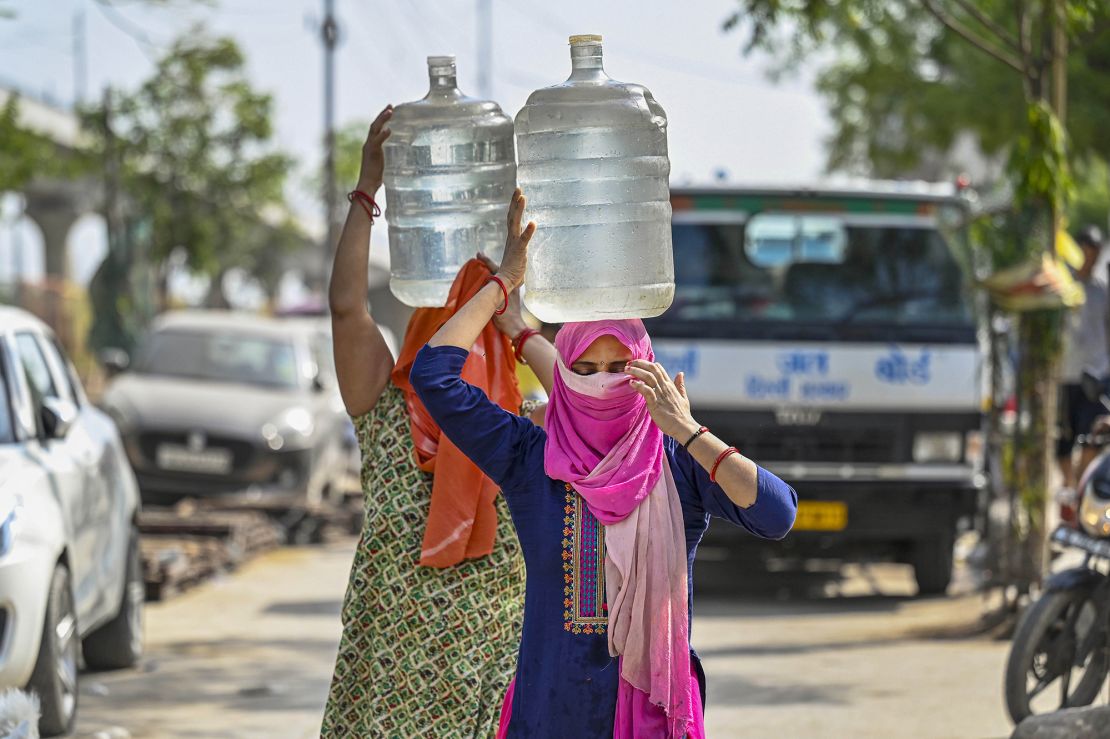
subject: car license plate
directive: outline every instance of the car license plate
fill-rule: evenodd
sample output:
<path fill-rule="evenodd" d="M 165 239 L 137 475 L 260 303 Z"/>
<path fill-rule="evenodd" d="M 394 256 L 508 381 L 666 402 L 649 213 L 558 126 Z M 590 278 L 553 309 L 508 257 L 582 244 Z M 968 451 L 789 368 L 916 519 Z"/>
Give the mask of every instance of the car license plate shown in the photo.
<path fill-rule="evenodd" d="M 847 528 L 848 518 L 848 508 L 846 502 L 834 501 L 799 501 L 795 523 L 793 529 L 798 530 L 825 531 L 839 531 Z"/>
<path fill-rule="evenodd" d="M 161 469 L 221 475 L 229 473 L 232 468 L 232 455 L 230 449 L 214 448 L 195 450 L 182 446 L 167 444 L 159 445 L 156 451 L 156 463 Z"/>
<path fill-rule="evenodd" d="M 1089 553 L 1110 559 L 1110 542 L 1092 537 L 1078 530 L 1065 526 L 1060 526 L 1054 532 L 1052 536 L 1053 541 L 1061 544 L 1073 546 Z"/>

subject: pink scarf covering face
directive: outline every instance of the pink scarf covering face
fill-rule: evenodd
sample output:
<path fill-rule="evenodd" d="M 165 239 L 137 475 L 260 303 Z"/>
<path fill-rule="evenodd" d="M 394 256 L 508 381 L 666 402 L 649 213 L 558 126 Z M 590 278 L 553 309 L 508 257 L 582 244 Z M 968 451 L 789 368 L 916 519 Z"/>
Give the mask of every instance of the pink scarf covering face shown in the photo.
<path fill-rule="evenodd" d="M 546 418 L 545 471 L 550 477 L 570 483 L 605 528 L 607 600 L 609 607 L 609 653 L 620 657 L 621 673 L 614 736 L 623 739 L 643 736 L 639 729 L 659 725 L 658 710 L 664 712 L 668 738 L 681 739 L 694 719 L 691 694 L 685 538 L 679 498 L 663 448 L 663 435 L 650 417 L 644 399 L 630 386 L 628 375 L 604 373 L 581 377 L 568 369 L 598 337 L 611 334 L 632 352 L 633 359 L 655 360 L 649 337 L 639 319 L 565 324 L 555 341 L 559 357 Z"/>

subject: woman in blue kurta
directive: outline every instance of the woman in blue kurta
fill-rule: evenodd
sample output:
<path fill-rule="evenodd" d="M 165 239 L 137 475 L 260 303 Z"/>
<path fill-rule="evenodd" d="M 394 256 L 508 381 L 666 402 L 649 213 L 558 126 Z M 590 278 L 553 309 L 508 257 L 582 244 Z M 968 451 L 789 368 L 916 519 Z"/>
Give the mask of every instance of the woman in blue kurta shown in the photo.
<path fill-rule="evenodd" d="M 796 510 L 796 494 L 787 484 L 737 453 L 691 419 L 682 375 L 671 380 L 650 355 L 650 345 L 639 321 L 609 322 L 603 327 L 569 326 L 562 329 L 592 340 L 572 350 L 562 341 L 557 369 L 567 387 L 588 394 L 588 384 L 633 387 L 639 409 L 601 422 L 601 427 L 628 425 L 626 417 L 641 413 L 646 426 L 633 427 L 635 435 L 659 439 L 661 471 L 637 501 L 642 531 L 624 539 L 648 565 L 615 566 L 606 544 L 622 524 L 605 525 L 609 512 L 600 508 L 590 478 L 568 473 L 558 480 L 547 473 L 556 468 L 547 430 L 492 405 L 483 393 L 460 379 L 460 370 L 479 331 L 523 279 L 527 245 L 535 226 L 519 228 L 525 200 L 518 191 L 510 208 L 510 233 L 498 280 L 493 280 L 445 325 L 416 357 L 411 376 L 413 386 L 442 431 L 502 489 L 521 543 L 527 570 L 524 625 L 514 685 L 503 713 L 502 734 L 513 737 L 704 737 L 701 715 L 705 681 L 688 641 L 693 559 L 711 516 L 722 517 L 760 537 L 778 539 L 790 531 Z M 661 556 L 650 549 L 676 535 L 674 548 L 683 559 L 669 583 L 681 582 L 683 597 L 676 608 L 656 596 L 670 585 L 652 580 Z M 628 672 L 628 663 L 641 641 L 647 645 L 640 654 L 650 677 L 641 682 Z M 681 634 L 682 653 L 671 653 L 652 636 Z M 694 673 L 692 699 L 681 690 L 666 691 Z M 681 623 L 659 623 L 659 603 L 667 604 L 666 613 L 681 616 Z M 612 438 L 598 453 L 614 466 Z M 651 509 L 650 522 L 643 511 L 661 496 L 663 508 Z M 667 525 L 667 505 L 673 507 L 675 528 Z M 628 454 L 639 459 L 642 449 L 634 442 Z M 615 603 L 630 621 L 608 611 Z M 558 389 L 548 413 L 558 412 Z M 579 432 L 563 423 L 558 434 Z M 623 598 L 630 587 L 636 603 Z M 656 678 L 661 678 L 662 692 L 657 696 Z"/>

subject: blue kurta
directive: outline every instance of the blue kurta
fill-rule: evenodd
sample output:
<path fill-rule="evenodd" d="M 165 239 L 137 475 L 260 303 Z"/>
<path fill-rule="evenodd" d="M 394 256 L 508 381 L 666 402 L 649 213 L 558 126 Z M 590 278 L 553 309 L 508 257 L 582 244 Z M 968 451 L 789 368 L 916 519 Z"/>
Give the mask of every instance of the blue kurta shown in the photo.
<path fill-rule="evenodd" d="M 506 412 L 459 377 L 468 352 L 457 347 L 424 347 L 416 357 L 411 373 L 411 384 L 442 431 L 502 489 L 523 551 L 527 572 L 524 625 L 519 653 L 509 736 L 533 739 L 611 739 L 619 675 L 616 660 L 607 653 L 603 528 L 570 486 L 547 476 L 544 469 L 545 432 L 529 420 Z M 686 541 L 692 618 L 693 560 L 711 515 L 723 518 L 762 538 L 780 539 L 791 529 L 798 500 L 793 489 L 771 473 L 759 467 L 757 501 L 747 509 L 734 505 L 717 483 L 710 482 L 708 473 L 672 439 L 664 436 L 664 445 L 681 501 Z"/>

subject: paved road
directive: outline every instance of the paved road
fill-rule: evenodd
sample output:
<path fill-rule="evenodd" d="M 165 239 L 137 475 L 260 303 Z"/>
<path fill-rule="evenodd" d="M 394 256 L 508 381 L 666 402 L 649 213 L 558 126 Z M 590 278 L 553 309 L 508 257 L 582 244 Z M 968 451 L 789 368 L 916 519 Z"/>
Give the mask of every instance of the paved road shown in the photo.
<path fill-rule="evenodd" d="M 717 564 L 699 570 L 694 641 L 704 658 L 710 686 L 707 717 L 709 737 L 883 737 L 1005 737 L 1010 730 L 1001 705 L 1000 685 L 1007 644 L 981 639 L 936 638 L 952 624 L 972 622 L 979 612 L 979 601 L 971 596 L 915 602 L 908 570 L 893 565 L 848 569 L 840 579 L 821 574 L 761 576 Z M 249 565 L 239 572 L 148 610 L 148 655 L 139 670 L 83 676 L 79 737 L 302 739 L 316 736 L 339 633 L 338 612 L 354 541 L 347 540 L 319 548 L 279 550 Z M 737 579 L 757 583 L 738 596 L 722 589 L 723 583 Z"/>

